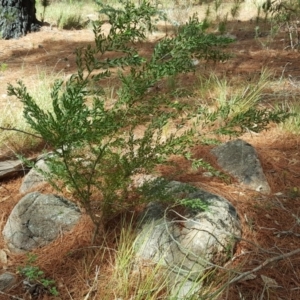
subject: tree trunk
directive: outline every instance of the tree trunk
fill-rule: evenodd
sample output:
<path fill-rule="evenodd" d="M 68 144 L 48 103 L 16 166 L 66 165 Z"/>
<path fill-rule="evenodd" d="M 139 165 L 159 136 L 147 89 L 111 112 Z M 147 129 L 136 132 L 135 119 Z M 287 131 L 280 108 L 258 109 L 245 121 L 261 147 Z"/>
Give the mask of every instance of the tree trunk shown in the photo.
<path fill-rule="evenodd" d="M 36 19 L 35 0 L 0 0 L 0 38 L 5 39 L 18 38 L 21 36 L 26 35 L 27 32 L 37 31 L 41 28 L 42 23 Z"/>

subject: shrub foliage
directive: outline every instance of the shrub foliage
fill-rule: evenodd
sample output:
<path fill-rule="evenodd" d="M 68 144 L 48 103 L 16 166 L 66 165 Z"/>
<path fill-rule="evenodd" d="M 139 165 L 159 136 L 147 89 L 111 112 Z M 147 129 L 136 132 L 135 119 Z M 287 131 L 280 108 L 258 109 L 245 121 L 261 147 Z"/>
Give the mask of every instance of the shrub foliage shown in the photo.
<path fill-rule="evenodd" d="M 102 225 L 113 215 L 131 205 L 128 194 L 133 174 L 151 172 L 156 165 L 165 162 L 170 155 L 187 153 L 190 145 L 195 142 L 196 128 L 190 125 L 190 120 L 201 121 L 205 123 L 214 122 L 221 116 L 225 121 L 230 114 L 230 107 L 224 105 L 211 115 L 205 108 L 191 109 L 173 100 L 167 93 L 160 94 L 151 88 L 166 78 L 171 76 L 176 78 L 177 74 L 194 71 L 193 58 L 218 61 L 228 59 L 228 55 L 221 48 L 232 42 L 229 38 L 206 34 L 208 23 L 199 21 L 196 15 L 179 29 L 175 37 L 163 39 L 155 45 L 151 57 L 146 57 L 139 53 L 139 46 L 146 38 L 147 33 L 153 29 L 153 20 L 164 17 L 145 0 L 138 7 L 129 1 L 121 1 L 122 7 L 117 9 L 107 5 L 101 5 L 101 13 L 106 16 L 103 20 L 94 24 L 95 44 L 76 50 L 77 73 L 65 82 L 58 80 L 54 83 L 51 95 L 53 111 L 43 111 L 30 95 L 22 82 L 15 86 L 9 85 L 9 94 L 14 95 L 24 103 L 24 117 L 33 129 L 52 147 L 53 152 L 45 159 L 51 171 L 43 174 L 59 189 L 67 188 L 91 217 L 97 228 Z M 240 134 L 246 128 L 255 123 L 260 130 L 270 121 L 270 116 L 266 110 L 262 113 L 252 108 L 248 111 L 243 113 L 247 118 L 237 115 L 224 125 L 224 130 L 219 128 L 220 133 Z M 118 78 L 115 100 L 105 93 L 105 83 L 111 77 Z M 101 30 L 103 23 L 109 23 L 111 27 L 109 34 L 105 35 Z M 276 116 L 281 120 L 285 116 L 272 113 L 272 119 L 276 121 Z M 166 132 L 171 123 L 174 130 Z"/>

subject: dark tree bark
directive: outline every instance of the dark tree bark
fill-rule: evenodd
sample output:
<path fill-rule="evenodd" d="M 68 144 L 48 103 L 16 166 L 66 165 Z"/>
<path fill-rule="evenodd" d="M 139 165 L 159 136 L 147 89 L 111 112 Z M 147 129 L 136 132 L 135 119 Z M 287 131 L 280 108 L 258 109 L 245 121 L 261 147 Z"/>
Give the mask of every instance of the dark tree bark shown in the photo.
<path fill-rule="evenodd" d="M 21 36 L 26 35 L 26 33 L 39 30 L 42 24 L 41 22 L 36 19 L 35 0 L 0 0 L 0 37 L 3 39 L 19 38 Z"/>

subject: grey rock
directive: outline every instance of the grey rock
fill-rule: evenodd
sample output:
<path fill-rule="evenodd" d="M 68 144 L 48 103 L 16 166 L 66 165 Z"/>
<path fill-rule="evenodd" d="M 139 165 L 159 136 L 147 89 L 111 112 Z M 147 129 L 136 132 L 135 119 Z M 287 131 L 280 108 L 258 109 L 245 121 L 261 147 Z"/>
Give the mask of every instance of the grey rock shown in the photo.
<path fill-rule="evenodd" d="M 20 189 L 20 193 L 22 193 L 24 194 L 31 190 L 40 184 L 45 182 L 45 179 L 43 175 L 35 169 L 31 169 L 27 175 L 24 178 L 21 185 Z M 48 167 L 43 159 L 40 159 L 35 165 L 35 167 L 45 172 L 49 172 L 49 168 Z"/>
<path fill-rule="evenodd" d="M 6 160 L 8 161 L 4 161 L 0 162 L 0 179 L 6 179 L 11 177 L 21 172 L 25 174 L 26 173 L 28 169 L 23 163 L 21 160 Z"/>
<path fill-rule="evenodd" d="M 220 166 L 226 171 L 238 179 L 240 183 L 245 185 L 251 189 L 268 195 L 271 191 L 270 187 L 264 174 L 257 154 L 254 148 L 248 143 L 240 139 L 238 139 L 222 144 L 210 151 L 217 157 L 217 161 Z"/>
<path fill-rule="evenodd" d="M 5 241 L 12 252 L 22 252 L 31 250 L 35 248 L 44 246 L 54 240 L 62 233 L 71 229 L 78 221 L 81 215 L 81 214 L 77 206 L 71 202 L 61 197 L 52 194 L 46 195 L 36 192 L 28 194 L 19 201 L 12 211 L 5 225 L 2 233 Z"/>
<path fill-rule="evenodd" d="M 164 206 L 160 203 L 154 202 L 152 202 L 148 204 L 145 210 L 140 216 L 139 219 L 141 225 L 142 223 L 142 226 L 147 223 L 150 222 L 150 223 L 156 220 L 159 220 L 163 218 L 164 216 Z"/>
<path fill-rule="evenodd" d="M 8 160 L 4 161 L 0 161 L 0 179 L 7 179 L 19 174 L 23 174 L 25 175 L 30 169 L 30 167 L 26 166 L 22 160 Z M 35 162 L 46 157 L 50 154 L 43 154 L 36 157 L 31 158 L 27 158 L 27 160 L 34 163 Z"/>
<path fill-rule="evenodd" d="M 17 280 L 15 275 L 11 273 L 7 272 L 6 272 L 0 275 L 0 291 L 5 291 L 3 290 L 8 289 L 12 287 L 16 282 L 16 280 Z"/>
<path fill-rule="evenodd" d="M 137 263 L 150 260 L 170 270 L 169 281 L 172 288 L 172 299 L 185 299 L 199 291 L 201 284 L 199 281 L 206 270 L 210 268 L 215 264 L 221 264 L 225 262 L 229 255 L 228 251 L 234 247 L 236 238 L 241 236 L 240 222 L 235 208 L 225 199 L 219 196 L 200 190 L 198 190 L 187 195 L 185 198 L 189 200 L 192 206 L 186 209 L 185 215 L 176 220 L 166 219 L 164 212 L 164 208 L 159 204 L 151 203 L 144 213 L 141 229 L 135 241 L 136 257 Z M 187 186 L 182 184 L 184 188 Z"/>

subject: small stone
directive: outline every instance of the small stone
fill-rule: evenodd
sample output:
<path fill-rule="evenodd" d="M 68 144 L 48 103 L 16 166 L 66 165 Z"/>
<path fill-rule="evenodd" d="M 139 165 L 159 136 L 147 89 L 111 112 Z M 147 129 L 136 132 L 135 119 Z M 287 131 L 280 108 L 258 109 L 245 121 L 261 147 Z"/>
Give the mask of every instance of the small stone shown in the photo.
<path fill-rule="evenodd" d="M 7 256 L 6 252 L 2 249 L 0 249 L 0 264 L 2 265 L 6 265 L 7 263 Z"/>
<path fill-rule="evenodd" d="M 11 287 L 15 284 L 16 280 L 16 276 L 14 274 L 7 272 L 0 275 L 0 291 L 2 291 Z"/>
<path fill-rule="evenodd" d="M 30 190 L 38 186 L 46 181 L 43 175 L 40 173 L 35 169 L 31 169 L 27 175 L 24 178 L 22 182 L 22 184 L 20 188 L 20 193 L 24 194 L 28 192 Z M 35 166 L 42 171 L 46 172 L 45 173 L 49 172 L 49 168 L 43 159 L 42 159 L 38 161 Z"/>
<path fill-rule="evenodd" d="M 210 172 L 204 172 L 203 175 L 205 177 L 213 177 L 213 174 Z"/>
<path fill-rule="evenodd" d="M 256 151 L 253 146 L 246 142 L 240 139 L 237 139 L 220 145 L 212 149 L 211 153 L 216 156 L 219 166 L 236 178 L 237 178 L 239 182 L 251 189 L 264 194 L 269 194 L 271 190 L 264 173 Z"/>
<path fill-rule="evenodd" d="M 19 201 L 12 211 L 2 232 L 5 241 L 9 250 L 16 253 L 20 253 L 44 246 L 51 242 L 63 233 L 72 229 L 79 220 L 81 215 L 79 208 L 73 203 L 61 197 L 52 194 L 46 195 L 36 192 L 28 194 Z"/>
<path fill-rule="evenodd" d="M 196 66 L 200 64 L 198 63 L 200 63 L 198 59 L 192 59 L 191 61 L 193 66 Z"/>

